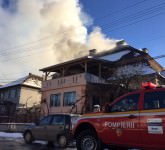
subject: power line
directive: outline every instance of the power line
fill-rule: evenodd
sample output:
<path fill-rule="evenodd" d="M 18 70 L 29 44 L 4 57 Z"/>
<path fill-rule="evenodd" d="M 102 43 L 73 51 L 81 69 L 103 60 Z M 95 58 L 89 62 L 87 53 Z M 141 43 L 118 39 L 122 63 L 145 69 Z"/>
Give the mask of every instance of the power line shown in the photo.
<path fill-rule="evenodd" d="M 145 16 L 144 14 L 148 15 L 149 14 L 152 12 L 153 13 L 157 12 L 160 8 L 164 7 L 164 5 L 165 3 L 162 3 L 158 5 L 150 8 L 148 9 L 146 9 L 143 11 L 142 12 L 140 11 L 132 15 L 127 16 L 127 20 L 125 16 L 125 18 L 121 18 L 111 23 L 114 23 L 116 26 L 118 22 L 119 23 L 121 24 L 124 19 L 126 21 L 130 19 L 130 18 L 135 19 L 139 19 L 139 17 L 143 17 Z M 123 28 L 124 27 L 137 23 L 143 21 L 145 21 L 154 17 L 163 13 L 165 12 L 161 12 L 161 13 L 156 14 L 147 18 L 142 19 L 137 21 L 135 21 L 132 23 L 119 27 L 112 30 L 107 29 L 109 30 L 107 31 L 111 31 Z M 39 40 L 28 43 L 13 47 L 14 48 L 16 48 L 23 46 L 35 43 L 36 42 L 38 42 L 46 39 L 49 37 L 45 37 L 40 39 Z M 1 56 L 7 56 L 11 53 L 13 52 L 5 52 L 6 53 L 0 53 Z M 37 47 L 35 47 L 28 47 L 28 49 L 27 48 L 24 50 L 29 50 L 32 49 L 32 51 L 37 49 L 33 49 Z M 145 1 L 147 0 L 144 0 L 142 1 L 132 5 L 130 6 L 136 5 Z M 18 50 L 16 49 L 14 52 L 18 52 L 16 51 L 20 52 Z M 13 49 L 11 48 L 7 49 L 5 50 L 8 50 Z M 27 52 L 25 51 L 23 52 L 21 52 L 22 53 Z M 67 32 L 63 32 L 63 34 L 65 33 Z M 25 58 L 27 56 L 26 54 Z M 154 11 L 153 9 L 154 7 Z M 19 53 L 17 53 L 19 54 L 21 54 Z"/>
<path fill-rule="evenodd" d="M 165 54 L 161 55 L 158 56 L 152 58 L 154 59 L 158 59 L 163 58 L 165 57 Z"/>
<path fill-rule="evenodd" d="M 125 10 L 129 10 L 127 9 L 132 8 L 140 4 L 145 2 L 147 0 L 142 0 L 142 1 L 134 3 L 134 4 L 128 6 L 123 8 L 109 13 L 101 17 L 95 19 L 95 21 L 101 20 L 105 18 L 110 16 L 111 14 L 111 16 L 115 14 L 115 15 L 119 13 L 124 11 Z"/>
<path fill-rule="evenodd" d="M 161 12 L 163 13 L 159 13 L 150 17 L 136 21 L 132 23 L 126 25 L 120 26 L 120 27 L 109 30 L 109 29 L 105 31 L 113 31 L 121 29 L 128 26 L 136 24 L 143 21 L 146 21 L 154 17 L 164 14 L 165 12 Z"/>
<path fill-rule="evenodd" d="M 34 44 L 47 39 L 52 37 L 50 36 L 46 36 L 48 37 L 44 37 L 39 39 L 35 41 L 30 42 L 19 45 L 17 45 L 13 47 L 5 49 L 4 50 L 4 51 L 16 49 L 17 47 L 17 49 L 20 48 L 21 48 L 28 45 Z M 124 8 L 119 11 L 116 11 L 112 12 L 113 14 L 121 12 L 126 9 L 133 7 L 146 1 L 147 0 L 143 0 L 141 1 L 136 3 Z M 101 19 L 108 15 L 109 14 L 106 15 L 101 18 L 98 19 Z M 64 33 L 68 32 L 66 31 L 64 32 L 62 33 Z M 79 28 L 78 26 L 77 28 Z"/>
<path fill-rule="evenodd" d="M 41 41 L 46 40 L 52 37 L 50 36 L 46 36 L 48 37 L 44 37 L 39 39 L 35 41 L 33 41 L 19 45 L 16 45 L 16 46 L 4 49 L 3 50 L 5 51 L 14 49 L 18 48 L 16 49 L 21 48 L 25 46 L 37 43 Z"/>
<path fill-rule="evenodd" d="M 134 14 L 135 15 L 130 15 L 123 18 L 121 18 L 117 20 L 116 20 L 113 22 L 111 22 L 111 25 L 115 25 L 117 26 L 118 24 L 121 25 L 122 21 L 128 22 L 126 21 L 129 20 L 132 18 L 133 20 L 134 18 L 137 19 L 140 17 L 144 17 L 146 15 L 144 15 L 145 13 L 150 14 L 152 10 L 154 12 L 156 11 L 151 9 L 156 8 L 156 10 L 159 10 L 162 6 L 165 3 L 160 3 L 159 5 L 152 7 L 148 9 L 146 9 L 142 11 L 140 11 Z M 45 40 L 51 37 L 49 36 L 42 38 L 36 41 L 30 42 L 31 43 L 27 43 L 20 45 L 18 45 L 12 48 L 6 49 L 4 50 L 10 50 L 23 47 L 24 46 L 29 45 L 34 43 L 39 42 L 43 40 Z M 143 0 L 143 1 L 138 2 L 122 9 L 120 12 L 125 9 L 128 8 L 133 7 L 146 1 L 147 0 Z M 116 28 L 112 30 L 109 31 L 111 31 L 122 28 L 123 27 L 124 27 L 134 24 L 138 22 L 142 21 L 144 20 L 139 20 L 141 21 L 137 21 L 130 24 L 128 24 L 124 26 L 122 26 L 118 28 Z M 64 31 L 66 32 L 63 32 L 64 35 L 67 31 Z M 102 28 L 106 29 L 106 25 L 105 27 Z M 151 18 L 154 16 L 150 17 Z M 12 52 L 7 52 L 10 53 Z M 2 53 L 5 54 L 7 53 Z M 158 7 L 159 6 L 161 7 Z M 148 11 L 149 10 L 151 11 Z"/>
<path fill-rule="evenodd" d="M 156 16 L 158 15 L 154 13 L 165 13 L 164 8 L 165 10 L 165 3 L 162 3 L 160 4 L 147 9 L 144 9 L 133 14 L 129 15 L 128 16 L 117 19 L 109 23 L 111 27 L 112 26 L 116 26 L 115 27 L 119 25 L 119 26 L 123 23 L 127 23 L 133 21 L 135 21 L 141 18 L 143 18 L 143 20 L 147 19 L 144 17 L 151 18 L 154 16 Z M 105 28 L 109 28 L 109 26 L 107 26 L 107 24 L 103 25 L 102 28 L 107 29 Z M 148 17 L 149 16 L 151 17 Z"/>
<path fill-rule="evenodd" d="M 157 40 L 165 38 L 165 35 L 162 35 L 148 40 L 137 42 L 135 43 L 144 43 L 145 41 L 145 43 Z"/>

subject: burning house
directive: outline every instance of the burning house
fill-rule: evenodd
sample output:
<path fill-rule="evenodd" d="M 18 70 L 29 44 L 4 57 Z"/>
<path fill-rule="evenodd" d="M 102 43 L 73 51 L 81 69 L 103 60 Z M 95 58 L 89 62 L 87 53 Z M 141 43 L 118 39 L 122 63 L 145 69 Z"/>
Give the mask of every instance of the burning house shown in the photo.
<path fill-rule="evenodd" d="M 93 109 L 94 105 L 98 105 L 103 106 L 105 103 L 113 101 L 117 97 L 131 89 L 135 89 L 139 88 L 142 82 L 147 80 L 153 82 L 158 83 L 158 79 L 159 73 L 163 70 L 162 66 L 155 61 L 148 53 L 146 49 L 140 50 L 127 45 L 122 44 L 119 42 L 117 47 L 110 50 L 97 53 L 95 49 L 89 51 L 89 55 L 65 62 L 44 68 L 39 70 L 44 72 L 45 76 L 42 86 L 42 105 L 44 114 L 51 113 L 82 113 L 94 110 Z"/>

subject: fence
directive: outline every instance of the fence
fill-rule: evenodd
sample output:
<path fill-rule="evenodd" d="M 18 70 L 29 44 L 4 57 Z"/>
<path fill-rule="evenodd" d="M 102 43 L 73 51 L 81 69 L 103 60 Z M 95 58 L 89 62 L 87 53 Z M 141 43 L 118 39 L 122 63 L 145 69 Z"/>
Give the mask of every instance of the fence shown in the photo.
<path fill-rule="evenodd" d="M 40 113 L 28 113 L 24 114 L 16 114 L 12 116 L 10 116 L 0 115 L 0 123 L 14 123 L 12 122 L 17 123 L 21 123 L 19 122 L 23 123 L 27 123 L 36 122 L 40 119 L 41 114 L 40 116 Z"/>
<path fill-rule="evenodd" d="M 23 132 L 25 129 L 35 125 L 34 123 L 0 123 L 0 131 L 3 132 L 1 131 L 6 132 Z"/>

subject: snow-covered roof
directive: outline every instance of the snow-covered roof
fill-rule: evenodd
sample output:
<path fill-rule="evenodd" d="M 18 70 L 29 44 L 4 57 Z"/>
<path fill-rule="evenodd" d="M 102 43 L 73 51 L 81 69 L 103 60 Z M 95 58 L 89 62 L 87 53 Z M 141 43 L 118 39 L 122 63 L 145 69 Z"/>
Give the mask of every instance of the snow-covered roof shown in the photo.
<path fill-rule="evenodd" d="M 7 84 L 0 86 L 0 89 L 13 86 L 18 85 L 24 84 L 22 83 L 29 77 L 27 76 L 24 77 L 19 79 L 11 82 Z"/>
<path fill-rule="evenodd" d="M 117 52 L 115 53 L 100 57 L 102 59 L 110 61 L 118 61 L 124 56 L 130 53 L 132 51 L 128 50 L 124 50 L 124 51 Z M 141 54 L 138 53 L 134 53 L 134 56 L 138 56 Z"/>
<path fill-rule="evenodd" d="M 116 70 L 109 79 L 110 80 L 122 79 L 124 76 L 124 78 L 129 77 L 131 77 L 135 75 L 144 75 L 151 74 L 155 73 L 155 69 L 154 71 L 151 67 L 144 64 L 138 64 L 134 65 L 134 64 L 132 65 L 122 66 L 116 69 Z"/>
<path fill-rule="evenodd" d="M 164 79 L 165 77 L 165 70 L 164 70 L 159 73 Z"/>
<path fill-rule="evenodd" d="M 14 86 L 19 85 L 23 85 L 37 88 L 41 88 L 41 80 L 38 80 L 34 78 L 34 79 L 29 75 L 24 77 L 23 77 L 17 80 L 11 82 L 7 84 L 0 86 L 0 90 L 1 89 Z"/>

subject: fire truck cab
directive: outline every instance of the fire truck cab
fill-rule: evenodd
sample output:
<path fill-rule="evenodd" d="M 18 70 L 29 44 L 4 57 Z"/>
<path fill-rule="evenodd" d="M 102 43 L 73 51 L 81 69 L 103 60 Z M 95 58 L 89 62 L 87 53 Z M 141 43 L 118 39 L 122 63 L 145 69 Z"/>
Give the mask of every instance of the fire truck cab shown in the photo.
<path fill-rule="evenodd" d="M 104 144 L 122 146 L 122 147 L 133 148 L 147 149 L 149 150 L 154 149 L 158 150 L 160 149 L 165 150 L 165 87 L 157 87 L 153 84 L 149 82 L 142 84 L 142 89 L 134 92 L 128 93 L 118 98 L 112 103 L 106 107 L 105 111 L 101 112 L 86 114 L 81 117 L 77 122 L 73 131 L 74 136 L 76 139 L 77 150 L 101 150 Z"/>

